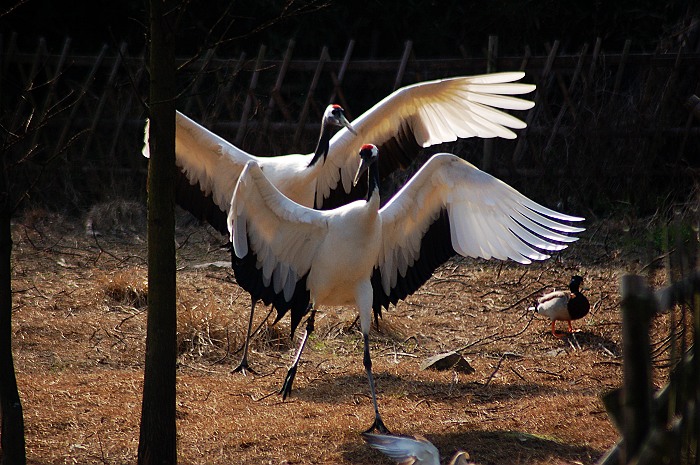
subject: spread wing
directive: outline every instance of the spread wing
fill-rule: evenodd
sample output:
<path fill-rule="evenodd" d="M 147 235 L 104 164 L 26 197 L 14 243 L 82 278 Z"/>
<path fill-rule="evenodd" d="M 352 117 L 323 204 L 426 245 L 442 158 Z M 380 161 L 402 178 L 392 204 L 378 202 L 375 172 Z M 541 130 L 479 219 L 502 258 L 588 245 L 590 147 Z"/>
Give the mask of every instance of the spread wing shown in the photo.
<path fill-rule="evenodd" d="M 368 443 L 372 447 L 380 451 L 401 465 L 440 465 L 439 452 L 436 447 L 425 438 L 415 438 L 400 436 L 382 434 L 362 433 L 363 437 Z"/>
<path fill-rule="evenodd" d="M 291 308 L 292 314 L 292 333 L 306 312 L 310 297 L 305 281 L 316 253 L 327 231 L 326 212 L 314 210 L 295 203 L 279 192 L 266 177 L 257 163 L 251 161 L 245 167 L 236 186 L 231 200 L 228 217 L 228 228 L 233 246 L 232 263 L 237 282 L 256 299 L 262 300 L 267 304 L 275 304 L 278 314 L 278 320 Z"/>
<path fill-rule="evenodd" d="M 525 264 L 550 257 L 545 252 L 561 250 L 578 238 L 569 235 L 584 230 L 564 223 L 580 221 L 584 219 L 559 213 L 534 202 L 503 182 L 454 155 L 445 153 L 434 155 L 380 211 L 383 226 L 382 247 L 372 278 L 375 311 L 394 303 L 412 293 L 430 277 L 435 269 L 456 253 L 468 257 L 505 260 L 509 259 Z"/>
<path fill-rule="evenodd" d="M 200 125 L 178 111 L 176 117 L 176 139 L 175 143 L 176 163 L 181 172 L 176 191 L 177 203 L 200 219 L 208 222 L 223 234 L 227 235 L 226 224 L 227 213 L 236 183 L 246 163 L 255 157 L 239 149 L 229 142 Z M 148 140 L 150 121 L 146 122 L 143 152 L 144 157 L 150 157 Z"/>
<path fill-rule="evenodd" d="M 512 139 L 517 136 L 509 129 L 521 129 L 526 126 L 524 122 L 500 110 L 526 110 L 534 106 L 533 102 L 511 96 L 533 92 L 535 85 L 515 83 L 525 75 L 521 72 L 509 72 L 422 82 L 396 90 L 352 122 L 358 136 L 353 135 L 346 129 L 342 129 L 331 139 L 329 153 L 317 183 L 316 205 L 328 208 L 327 203 L 332 202 L 334 207 L 342 204 L 342 198 L 351 191 L 352 179 L 359 162 L 356 156 L 362 144 L 371 142 L 378 147 L 381 154 L 379 165 L 382 179 L 397 169 L 407 167 L 416 156 L 421 148 L 462 138 L 476 137 L 487 138 L 499 137 Z M 360 194 L 351 197 L 359 198 L 366 189 L 366 185 L 359 185 L 356 189 Z"/>

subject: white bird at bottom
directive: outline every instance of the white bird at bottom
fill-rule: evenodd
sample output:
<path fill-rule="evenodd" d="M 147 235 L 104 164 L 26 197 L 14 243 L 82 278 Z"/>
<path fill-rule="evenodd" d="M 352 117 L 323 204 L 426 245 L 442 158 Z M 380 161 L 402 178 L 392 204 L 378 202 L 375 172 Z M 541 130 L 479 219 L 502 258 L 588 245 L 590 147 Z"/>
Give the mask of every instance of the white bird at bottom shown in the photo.
<path fill-rule="evenodd" d="M 371 447 L 378 450 L 397 462 L 400 465 L 440 465 L 440 455 L 438 450 L 432 443 L 422 436 L 409 437 L 383 434 L 363 433 L 363 437 Z M 471 465 L 469 453 L 460 450 L 456 452 L 448 463 L 448 465 Z"/>

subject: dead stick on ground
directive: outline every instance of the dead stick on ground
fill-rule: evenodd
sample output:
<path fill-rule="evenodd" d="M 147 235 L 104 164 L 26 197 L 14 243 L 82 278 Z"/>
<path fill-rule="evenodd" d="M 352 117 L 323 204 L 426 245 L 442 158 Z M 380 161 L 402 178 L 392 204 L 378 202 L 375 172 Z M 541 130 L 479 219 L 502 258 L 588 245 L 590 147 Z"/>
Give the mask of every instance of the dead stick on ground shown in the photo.
<path fill-rule="evenodd" d="M 488 386 L 493 378 L 499 370 L 503 361 L 506 357 L 504 353 L 500 358 L 496 367 L 487 380 L 484 386 L 484 388 L 488 387 Z"/>

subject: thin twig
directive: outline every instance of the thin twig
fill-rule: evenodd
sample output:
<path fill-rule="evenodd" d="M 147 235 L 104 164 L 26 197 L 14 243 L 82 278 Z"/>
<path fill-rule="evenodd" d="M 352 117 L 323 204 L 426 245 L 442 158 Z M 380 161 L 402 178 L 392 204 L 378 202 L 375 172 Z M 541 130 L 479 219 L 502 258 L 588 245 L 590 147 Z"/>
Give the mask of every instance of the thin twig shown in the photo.
<path fill-rule="evenodd" d="M 500 358 L 496 367 L 489 377 L 484 385 L 484 388 L 488 387 L 491 381 L 496 374 L 499 370 L 503 361 L 506 357 L 504 353 Z"/>

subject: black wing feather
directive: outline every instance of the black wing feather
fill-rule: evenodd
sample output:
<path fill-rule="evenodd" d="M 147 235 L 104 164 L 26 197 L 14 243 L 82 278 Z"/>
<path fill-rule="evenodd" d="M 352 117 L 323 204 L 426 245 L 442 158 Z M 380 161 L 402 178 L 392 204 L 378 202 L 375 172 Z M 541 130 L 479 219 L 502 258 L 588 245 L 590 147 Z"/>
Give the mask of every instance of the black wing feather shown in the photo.
<path fill-rule="evenodd" d="M 244 258 L 237 257 L 231 246 L 232 266 L 237 283 L 246 291 L 250 293 L 252 298 L 256 300 L 262 300 L 264 304 L 268 305 L 272 304 L 278 312 L 274 323 L 278 322 L 287 312 L 291 311 L 291 326 L 290 337 L 294 336 L 295 330 L 303 318 L 308 312 L 310 300 L 310 293 L 306 287 L 307 274 L 297 281 L 293 295 L 289 301 L 284 298 L 283 291 L 275 294 L 272 284 L 265 286 L 263 280 L 262 270 L 256 267 L 257 259 L 256 254 L 250 251 Z"/>
<path fill-rule="evenodd" d="M 404 120 L 397 133 L 388 140 L 377 145 L 380 153 L 379 162 L 379 174 L 381 182 L 398 169 L 407 169 L 417 157 L 422 148 L 417 142 L 410 124 Z"/>
<path fill-rule="evenodd" d="M 446 210 L 442 210 L 440 214 L 429 227 L 421 240 L 421 244 L 419 258 L 407 270 L 404 276 L 399 275 L 396 284 L 390 291 L 389 295 L 385 294 L 382 285 L 382 276 L 379 268 L 374 269 L 371 279 L 374 294 L 373 301 L 373 307 L 375 315 L 375 319 L 381 315 L 382 306 L 388 309 L 390 304 L 394 304 L 412 294 L 426 282 L 437 268 L 456 254 L 451 242 L 449 216 Z"/>
<path fill-rule="evenodd" d="M 203 192 L 199 183 L 191 184 L 184 172 L 180 171 L 177 177 L 175 187 L 175 200 L 178 205 L 190 213 L 201 222 L 205 221 L 218 231 L 223 235 L 228 237 L 229 233 L 227 223 L 227 213 L 223 212 L 214 202 L 211 194 L 207 195 Z"/>
<path fill-rule="evenodd" d="M 395 171 L 407 169 L 417 157 L 422 148 L 417 142 L 409 124 L 405 120 L 401 125 L 396 135 L 378 145 L 380 156 L 378 161 L 380 184 L 384 187 L 385 182 Z M 362 177 L 355 186 L 351 188 L 350 193 L 346 193 L 340 181 L 329 193 L 329 197 L 323 200 L 323 204 L 320 209 L 327 210 L 337 208 L 353 201 L 366 198 L 368 190 L 367 177 Z M 315 203 L 314 208 L 319 209 Z M 387 200 L 391 197 L 387 196 Z"/>

